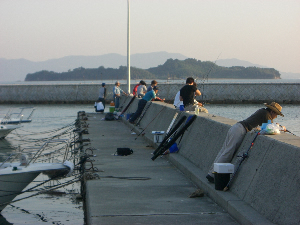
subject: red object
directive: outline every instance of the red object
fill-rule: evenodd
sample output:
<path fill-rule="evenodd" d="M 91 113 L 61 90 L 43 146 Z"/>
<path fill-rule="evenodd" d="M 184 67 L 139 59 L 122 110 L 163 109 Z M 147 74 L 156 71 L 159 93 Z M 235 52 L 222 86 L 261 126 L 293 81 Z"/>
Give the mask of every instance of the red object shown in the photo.
<path fill-rule="evenodd" d="M 132 94 L 135 95 L 136 95 L 137 89 L 140 84 L 137 84 L 134 88 Z"/>

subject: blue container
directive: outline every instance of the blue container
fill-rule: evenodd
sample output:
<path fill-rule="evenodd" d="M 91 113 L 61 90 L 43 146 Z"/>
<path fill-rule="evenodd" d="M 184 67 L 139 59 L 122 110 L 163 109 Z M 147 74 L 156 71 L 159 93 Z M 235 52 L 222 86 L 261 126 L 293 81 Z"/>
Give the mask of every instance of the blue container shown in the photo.
<path fill-rule="evenodd" d="M 184 105 L 180 105 L 180 111 L 184 111 Z"/>
<path fill-rule="evenodd" d="M 127 114 L 126 116 L 126 120 L 129 120 L 132 114 Z"/>
<path fill-rule="evenodd" d="M 176 143 L 174 143 L 169 149 L 170 153 L 174 153 L 178 151 L 179 150 Z"/>

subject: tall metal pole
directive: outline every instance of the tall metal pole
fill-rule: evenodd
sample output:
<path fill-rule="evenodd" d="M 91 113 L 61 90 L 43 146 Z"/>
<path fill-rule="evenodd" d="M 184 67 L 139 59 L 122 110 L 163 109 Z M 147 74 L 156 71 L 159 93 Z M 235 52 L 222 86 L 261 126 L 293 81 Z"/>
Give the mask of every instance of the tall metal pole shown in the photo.
<path fill-rule="evenodd" d="M 131 80 L 130 75 L 130 0 L 128 0 L 128 16 L 127 33 L 127 70 L 128 68 L 127 76 L 128 74 L 127 78 L 128 92 L 128 94 L 131 93 L 130 90 L 130 78 Z"/>

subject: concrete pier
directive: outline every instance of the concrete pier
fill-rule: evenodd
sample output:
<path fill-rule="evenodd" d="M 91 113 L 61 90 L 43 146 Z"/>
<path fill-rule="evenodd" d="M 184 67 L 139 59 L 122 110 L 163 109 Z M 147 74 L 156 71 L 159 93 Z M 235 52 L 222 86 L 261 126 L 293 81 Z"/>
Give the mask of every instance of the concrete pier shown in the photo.
<path fill-rule="evenodd" d="M 86 191 L 86 217 L 88 224 L 237 224 L 300 224 L 300 195 L 299 191 L 300 151 L 300 138 L 289 134 L 271 135 L 260 135 L 256 140 L 247 158 L 242 165 L 236 178 L 227 192 L 215 190 L 214 184 L 208 183 L 205 177 L 222 145 L 228 130 L 237 121 L 209 114 L 201 113 L 184 135 L 179 145 L 179 153 L 174 153 L 152 161 L 151 154 L 157 145 L 153 141 L 152 131 L 162 130 L 166 131 L 176 111 L 170 104 L 153 102 L 142 120 L 139 127 L 134 127 L 125 120 L 119 121 L 102 121 L 104 114 L 89 114 L 89 134 L 84 136 L 91 139 L 91 145 L 97 148 L 94 166 L 99 169 L 100 180 L 88 180 L 85 185 Z M 240 160 L 236 157 L 248 149 L 254 137 L 254 133 L 248 133 L 232 162 L 236 165 Z M 124 147 L 133 148 L 134 154 L 127 156 L 113 156 L 118 147 Z M 205 191 L 204 197 L 194 198 L 189 198 L 190 194 L 199 188 Z M 136 110 L 138 99 L 136 99 L 125 113 L 132 113 Z M 121 101 L 124 107 L 131 99 L 127 98 Z M 135 140 L 136 136 L 144 129 L 144 133 Z"/>
<path fill-rule="evenodd" d="M 226 224 L 230 225 L 239 224 L 230 215 L 207 196 L 195 198 L 189 198 L 189 195 L 196 191 L 197 187 L 190 179 L 186 177 L 173 165 L 168 160 L 162 159 L 158 159 L 154 163 L 151 159 L 154 148 L 150 145 L 141 137 L 135 140 L 137 135 L 132 134 L 131 128 L 120 121 L 102 121 L 104 114 L 88 114 L 89 134 L 83 137 L 91 139 L 91 146 L 98 148 L 92 153 L 97 156 L 90 159 L 95 160 L 92 165 L 99 170 L 98 174 L 101 179 L 87 180 L 85 185 L 86 195 L 85 199 L 86 203 L 86 220 L 87 224 L 180 224 Z M 128 147 L 133 149 L 133 154 L 128 156 L 113 156 L 118 147 Z M 86 163 L 86 168 L 90 168 L 90 164 Z"/>

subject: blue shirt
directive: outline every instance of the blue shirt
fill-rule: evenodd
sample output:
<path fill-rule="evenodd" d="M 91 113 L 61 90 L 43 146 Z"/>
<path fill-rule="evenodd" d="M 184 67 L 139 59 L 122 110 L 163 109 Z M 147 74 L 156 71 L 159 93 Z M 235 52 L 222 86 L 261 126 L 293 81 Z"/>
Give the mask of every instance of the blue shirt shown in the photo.
<path fill-rule="evenodd" d="M 156 94 L 155 94 L 154 90 L 147 92 L 143 98 L 141 98 L 147 101 L 150 101 L 155 98 L 156 98 Z"/>

